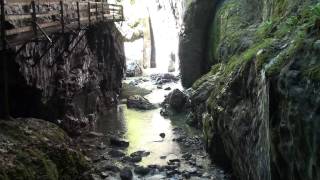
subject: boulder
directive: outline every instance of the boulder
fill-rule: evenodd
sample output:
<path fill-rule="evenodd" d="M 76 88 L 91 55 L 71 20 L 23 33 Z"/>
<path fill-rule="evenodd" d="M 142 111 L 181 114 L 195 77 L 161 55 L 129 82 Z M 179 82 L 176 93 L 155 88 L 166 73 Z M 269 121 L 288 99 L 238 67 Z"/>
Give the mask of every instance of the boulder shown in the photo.
<path fill-rule="evenodd" d="M 134 96 L 130 96 L 127 100 L 127 107 L 130 108 L 134 108 L 144 110 L 149 110 L 154 109 L 157 107 L 151 103 L 145 98 L 139 95 L 132 95 Z"/>
<path fill-rule="evenodd" d="M 176 89 L 171 92 L 171 93 L 167 95 L 163 103 L 162 102 L 162 107 L 166 108 L 170 108 L 177 112 L 182 112 L 187 106 L 189 102 L 189 99 L 187 95 L 182 92 L 178 89 Z M 165 111 L 164 111 L 162 112 L 167 112 Z M 162 114 L 167 114 L 165 113 L 164 113 Z M 167 106 L 168 105 L 170 106 Z"/>
<path fill-rule="evenodd" d="M 142 74 L 142 70 L 138 63 L 136 62 L 132 62 L 128 64 L 127 65 L 126 76 L 128 77 L 132 77 L 141 76 Z"/>

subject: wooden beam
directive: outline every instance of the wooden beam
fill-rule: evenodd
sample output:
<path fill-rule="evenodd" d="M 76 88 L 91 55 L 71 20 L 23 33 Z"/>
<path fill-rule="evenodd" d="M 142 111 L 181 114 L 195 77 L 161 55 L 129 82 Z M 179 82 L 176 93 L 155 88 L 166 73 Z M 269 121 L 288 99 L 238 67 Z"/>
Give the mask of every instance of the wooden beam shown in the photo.
<path fill-rule="evenodd" d="M 65 30 L 64 15 L 64 4 L 62 0 L 60 0 L 60 11 L 61 21 L 60 19 L 61 23 L 61 30 L 63 34 Z"/>
<path fill-rule="evenodd" d="M 79 3 L 77 0 L 77 16 L 78 20 L 77 18 L 78 22 L 78 28 L 81 29 L 81 21 L 80 10 Z"/>
<path fill-rule="evenodd" d="M 91 4 L 92 3 L 88 2 L 88 12 L 89 26 L 91 23 Z"/>
<path fill-rule="evenodd" d="M 34 32 L 35 37 L 37 37 L 37 27 L 36 22 L 37 24 L 36 10 L 35 1 L 33 0 L 31 3 L 32 12 L 31 17 L 32 15 L 32 28 Z"/>

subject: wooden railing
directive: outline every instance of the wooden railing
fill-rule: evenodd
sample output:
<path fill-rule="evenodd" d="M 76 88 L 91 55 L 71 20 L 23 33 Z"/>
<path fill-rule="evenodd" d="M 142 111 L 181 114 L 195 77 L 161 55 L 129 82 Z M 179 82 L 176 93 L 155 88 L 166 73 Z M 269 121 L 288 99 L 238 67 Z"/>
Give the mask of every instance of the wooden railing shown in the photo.
<path fill-rule="evenodd" d="M 107 21 L 116 22 L 124 20 L 123 11 L 123 6 L 114 4 L 109 4 L 105 2 L 79 1 L 70 1 L 66 2 L 62 1 L 48 2 L 35 1 L 31 1 L 31 3 L 11 3 L 8 1 L 4 5 L 4 10 L 1 14 L 1 21 L 6 21 L 1 23 L 2 25 L 9 24 L 13 24 L 14 27 L 0 27 L 5 28 L 3 33 L 0 35 L 10 36 L 26 32 L 32 32 L 36 35 L 39 33 L 45 33 L 43 29 L 54 27 L 61 29 L 62 32 L 64 32 L 66 28 L 75 26 L 79 28 L 89 25 L 96 22 L 103 21 Z M 17 12 L 12 11 L 8 7 L 14 6 L 18 5 L 24 9 Z"/>

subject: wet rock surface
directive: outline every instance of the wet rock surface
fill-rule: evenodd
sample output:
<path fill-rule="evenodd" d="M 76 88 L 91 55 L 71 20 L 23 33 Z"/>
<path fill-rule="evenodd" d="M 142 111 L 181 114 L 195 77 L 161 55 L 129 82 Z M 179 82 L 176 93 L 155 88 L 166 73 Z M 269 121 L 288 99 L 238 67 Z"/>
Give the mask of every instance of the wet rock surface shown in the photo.
<path fill-rule="evenodd" d="M 139 95 L 133 95 L 135 96 L 130 96 L 127 100 L 127 106 L 128 108 L 132 108 L 144 110 L 149 110 L 154 109 L 157 107 L 151 103 L 145 98 Z"/>
<path fill-rule="evenodd" d="M 117 104 L 117 97 L 119 93 L 121 85 L 121 81 L 124 75 L 125 63 L 123 44 L 121 34 L 113 24 L 103 23 L 76 33 L 67 33 L 63 36 L 54 34 L 50 37 L 56 42 L 53 45 L 46 41 L 27 43 L 13 58 L 9 53 L 10 59 L 8 66 L 10 97 L 11 115 L 15 117 L 34 117 L 44 119 L 58 124 L 72 135 L 77 135 L 83 131 L 89 129 L 95 120 L 94 115 Z M 0 93 L 3 94 L 3 86 L 0 86 Z M 0 108 L 0 115 L 3 115 L 3 108 Z M 2 99 L 0 105 L 4 107 Z M 0 79 L 3 80 L 2 73 Z M 38 57 L 43 56 L 41 60 Z M 48 52 L 48 47 L 51 47 Z"/>
<path fill-rule="evenodd" d="M 68 135 L 60 128 L 54 124 L 43 120 L 31 118 L 20 118 L 9 121 L 0 119 L 0 179 L 58 179 L 58 177 L 65 179 L 84 179 L 86 173 L 90 172 L 90 164 L 84 155 Z"/>

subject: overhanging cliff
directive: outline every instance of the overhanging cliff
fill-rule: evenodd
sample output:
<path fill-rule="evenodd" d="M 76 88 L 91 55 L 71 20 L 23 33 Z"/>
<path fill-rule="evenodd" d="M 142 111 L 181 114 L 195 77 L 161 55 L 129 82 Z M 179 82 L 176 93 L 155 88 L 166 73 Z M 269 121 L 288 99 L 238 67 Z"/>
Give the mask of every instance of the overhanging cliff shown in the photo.
<path fill-rule="evenodd" d="M 125 59 L 122 36 L 113 23 L 100 23 L 95 25 L 90 26 L 85 30 L 63 34 L 57 33 L 52 35 L 53 44 L 45 40 L 28 43 L 24 46 L 11 50 L 8 62 L 10 111 L 12 116 L 17 117 L 33 117 L 45 119 L 59 124 L 66 130 L 72 133 L 77 133 L 83 128 L 87 127 L 95 118 L 96 113 L 106 108 L 116 104 L 125 68 Z M 21 48 L 18 54 L 14 53 Z M 2 94 L 3 88 L 0 89 Z"/>

